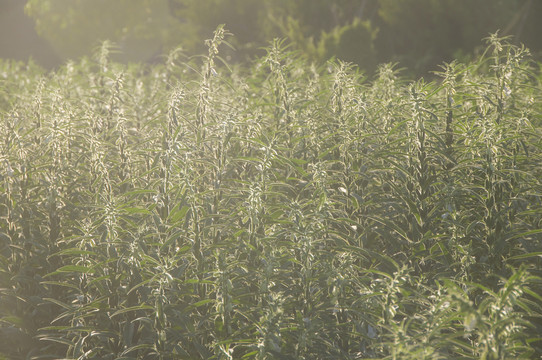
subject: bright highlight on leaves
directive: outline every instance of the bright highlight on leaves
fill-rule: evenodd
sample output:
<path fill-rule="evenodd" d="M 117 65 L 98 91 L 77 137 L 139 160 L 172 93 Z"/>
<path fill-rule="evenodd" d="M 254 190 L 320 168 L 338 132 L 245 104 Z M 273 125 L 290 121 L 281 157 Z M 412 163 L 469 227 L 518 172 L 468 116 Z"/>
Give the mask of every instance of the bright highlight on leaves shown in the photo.
<path fill-rule="evenodd" d="M 111 60 L 107 43 L 90 59 L 73 62 L 49 74 L 28 65 L 0 61 L 0 218 L 0 358 L 131 359 L 432 359 L 436 358 L 515 359 L 540 357 L 542 206 L 541 95 L 539 77 L 525 50 L 492 35 L 486 56 L 470 64 L 444 64 L 439 81 L 406 83 L 392 65 L 382 65 L 375 75 L 365 79 L 352 65 L 338 61 L 319 69 L 289 51 L 278 40 L 248 69 L 224 66 L 219 54 L 229 35 L 221 26 L 208 43 L 207 55 L 183 62 L 176 52 L 154 66 L 122 65 Z"/>

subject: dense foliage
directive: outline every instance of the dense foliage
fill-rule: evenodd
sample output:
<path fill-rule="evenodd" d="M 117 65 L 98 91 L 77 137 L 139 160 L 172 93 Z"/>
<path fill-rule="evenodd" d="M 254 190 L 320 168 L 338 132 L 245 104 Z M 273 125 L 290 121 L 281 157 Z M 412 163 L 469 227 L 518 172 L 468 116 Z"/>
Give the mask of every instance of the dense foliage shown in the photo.
<path fill-rule="evenodd" d="M 470 56 L 480 44 L 480 39 L 500 29 L 502 35 L 513 35 L 518 43 L 524 43 L 536 53 L 542 50 L 541 28 L 542 2 L 531 0 L 479 0 L 475 1 L 433 0 L 155 0 L 28 0 L 25 6 L 26 12 L 35 22 L 37 33 L 49 41 L 62 58 L 72 58 L 87 54 L 98 45 L 98 41 L 110 39 L 122 49 L 117 59 L 137 61 L 148 60 L 181 44 L 186 52 L 191 55 L 202 53 L 203 40 L 210 36 L 218 24 L 224 24 L 236 37 L 231 41 L 237 51 L 222 50 L 222 54 L 236 62 L 262 55 L 262 49 L 275 37 L 286 38 L 295 48 L 321 64 L 333 56 L 345 61 L 355 63 L 369 74 L 376 70 L 376 64 L 384 62 L 397 62 L 408 69 L 409 75 L 427 76 L 428 71 L 437 71 L 436 64 Z"/>
<path fill-rule="evenodd" d="M 29 64 L 0 62 L 0 300 L 0 353 L 10 359 L 336 359 L 494 359 L 533 358 L 542 355 L 541 295 L 542 191 L 542 110 L 540 78 L 526 51 L 491 36 L 485 56 L 470 64 L 454 62 L 443 66 L 439 81 L 406 83 L 392 65 L 382 65 L 372 80 L 365 78 L 343 61 L 316 67 L 275 41 L 249 69 L 223 66 L 218 60 L 225 33 L 220 27 L 208 44 L 208 56 L 185 61 L 175 50 L 159 65 L 122 65 L 110 61 L 107 42 L 93 58 L 70 62 L 56 72 L 46 73 Z"/>

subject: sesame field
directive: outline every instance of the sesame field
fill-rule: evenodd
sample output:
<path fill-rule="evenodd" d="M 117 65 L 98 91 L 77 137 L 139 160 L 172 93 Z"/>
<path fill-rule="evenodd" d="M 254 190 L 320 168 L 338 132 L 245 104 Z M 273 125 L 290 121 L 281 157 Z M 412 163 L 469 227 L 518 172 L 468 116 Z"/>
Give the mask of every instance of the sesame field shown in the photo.
<path fill-rule="evenodd" d="M 123 65 L 110 60 L 111 45 L 106 42 L 90 57 L 69 62 L 49 73 L 30 63 L 0 61 L 0 359 L 533 359 L 542 357 L 542 91 L 540 68 L 523 48 L 491 35 L 484 54 L 470 63 L 450 62 L 429 80 L 408 81 L 393 64 L 381 64 L 375 74 L 364 74 L 341 60 L 316 66 L 276 40 L 250 65 L 227 65 L 219 55 L 225 41 L 223 29 L 218 27 L 205 55 L 189 59 L 178 50 L 165 55 L 159 63 Z"/>

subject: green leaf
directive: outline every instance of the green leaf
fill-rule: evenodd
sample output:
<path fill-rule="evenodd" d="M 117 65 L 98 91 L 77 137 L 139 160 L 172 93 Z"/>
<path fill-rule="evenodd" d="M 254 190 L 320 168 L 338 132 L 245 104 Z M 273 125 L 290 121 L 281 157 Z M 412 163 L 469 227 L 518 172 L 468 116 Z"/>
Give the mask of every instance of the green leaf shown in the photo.
<path fill-rule="evenodd" d="M 153 348 L 153 344 L 139 344 L 128 348 L 120 354 L 122 355 L 120 356 L 124 356 L 120 358 L 116 358 L 116 360 L 126 359 L 127 360 L 133 360 L 133 357 L 124 357 L 126 355 L 134 351 L 145 349 L 147 349 L 149 350 Z"/>
<path fill-rule="evenodd" d="M 173 224 L 176 223 L 183 218 L 184 218 L 190 209 L 190 207 L 185 205 L 179 209 L 177 209 L 171 212 L 168 217 L 168 222 Z"/>
<path fill-rule="evenodd" d="M 95 252 L 91 251 L 82 250 L 77 248 L 68 248 L 70 249 L 65 249 L 51 255 L 48 257 L 50 258 L 54 256 L 69 255 L 75 256 L 88 255 L 93 255 L 93 256 L 97 255 Z"/>
<path fill-rule="evenodd" d="M 48 277 L 61 274 L 64 273 L 80 273 L 91 274 L 95 271 L 93 267 L 88 267 L 76 265 L 67 265 L 62 267 L 51 273 L 44 275 L 44 277 Z"/>
<path fill-rule="evenodd" d="M 53 285 L 70 288 L 75 290 L 78 291 L 80 290 L 78 286 L 68 283 L 64 282 L 50 281 L 43 281 L 39 283 L 45 285 Z"/>
<path fill-rule="evenodd" d="M 73 310 L 73 307 L 60 301 L 56 299 L 50 298 L 44 298 L 43 300 L 51 302 L 67 310 Z"/>
<path fill-rule="evenodd" d="M 70 272 L 87 273 L 91 273 L 93 269 L 92 267 L 81 266 L 77 265 L 66 265 L 56 270 L 56 272 Z"/>
<path fill-rule="evenodd" d="M 134 306 L 118 310 L 111 314 L 110 317 L 112 318 L 118 315 L 120 315 L 128 312 L 142 310 L 154 310 L 154 307 L 147 305 L 143 305 Z"/>
<path fill-rule="evenodd" d="M 260 352 L 258 351 L 254 351 L 247 353 L 241 357 L 243 359 L 251 357 L 256 355 Z"/>
<path fill-rule="evenodd" d="M 215 300 L 213 299 L 206 299 L 197 302 L 193 304 L 191 304 L 191 307 L 197 308 L 198 307 L 205 305 L 209 303 L 215 302 Z"/>
<path fill-rule="evenodd" d="M 408 236 L 404 230 L 394 223 L 385 219 L 380 218 L 373 216 L 367 216 L 367 218 L 372 220 L 385 226 L 385 227 L 394 231 L 402 238 L 407 241 L 407 242 L 412 243 L 412 241 Z"/>

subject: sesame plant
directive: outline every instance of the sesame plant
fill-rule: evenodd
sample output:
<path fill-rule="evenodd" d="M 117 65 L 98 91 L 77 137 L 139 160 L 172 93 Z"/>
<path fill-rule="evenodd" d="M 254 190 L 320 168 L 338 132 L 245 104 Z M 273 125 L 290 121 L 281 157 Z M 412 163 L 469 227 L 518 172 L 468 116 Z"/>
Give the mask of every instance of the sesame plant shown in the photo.
<path fill-rule="evenodd" d="M 159 64 L 118 64 L 109 59 L 114 46 L 105 41 L 92 58 L 74 60 L 49 73 L 32 64 L 0 61 L 0 359 L 528 359 L 542 356 L 542 181 L 542 91 L 539 67 L 529 59 L 529 51 L 493 34 L 487 40 L 488 50 L 473 63 L 445 63 L 432 81 L 406 81 L 394 64 L 382 64 L 374 75 L 365 75 L 352 65 L 336 60 L 318 67 L 277 40 L 270 45 L 265 56 L 248 65 L 229 65 L 219 56 L 230 35 L 221 26 L 207 43 L 208 55 L 190 58 L 175 49 Z"/>

